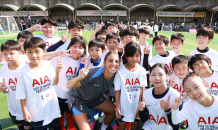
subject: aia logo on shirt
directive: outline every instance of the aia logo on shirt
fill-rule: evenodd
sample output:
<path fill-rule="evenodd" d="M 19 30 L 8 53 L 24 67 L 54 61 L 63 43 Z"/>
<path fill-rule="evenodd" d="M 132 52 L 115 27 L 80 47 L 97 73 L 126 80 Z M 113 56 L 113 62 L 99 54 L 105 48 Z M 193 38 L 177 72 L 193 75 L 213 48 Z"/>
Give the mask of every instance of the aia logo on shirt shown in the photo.
<path fill-rule="evenodd" d="M 165 65 L 168 70 L 172 68 L 171 65 L 171 63 L 167 64 L 165 64 Z"/>
<path fill-rule="evenodd" d="M 34 87 L 36 85 L 40 85 L 45 84 L 46 81 L 50 81 L 47 75 L 45 75 L 43 80 L 42 76 L 41 78 L 40 76 L 39 81 L 37 79 L 33 79 L 32 87 Z"/>
<path fill-rule="evenodd" d="M 208 117 L 206 120 L 204 117 L 199 117 L 198 124 L 200 123 L 205 124 L 217 124 L 218 122 L 218 117 L 216 117 L 213 119 L 210 118 L 212 117 Z"/>
<path fill-rule="evenodd" d="M 128 84 L 130 85 L 134 85 L 139 84 L 140 86 L 140 82 L 138 78 L 135 79 L 131 78 L 133 79 L 126 79 L 125 86 Z"/>
<path fill-rule="evenodd" d="M 69 67 L 66 73 L 66 74 L 71 73 L 72 74 L 76 74 L 77 72 L 77 68 L 76 66 L 74 70 L 73 71 L 72 67 Z"/>
<path fill-rule="evenodd" d="M 48 47 L 50 46 L 53 45 L 53 43 L 49 43 L 47 40 L 46 45 Z"/>
<path fill-rule="evenodd" d="M 214 89 L 212 88 L 218 89 L 218 85 L 214 82 L 211 83 L 211 88 L 209 89 Z"/>
<path fill-rule="evenodd" d="M 181 92 L 181 89 L 182 87 L 180 85 L 180 88 L 178 84 L 175 84 L 173 88 L 177 90 L 179 92 Z M 183 93 L 186 91 L 184 90 L 182 92 Z"/>
<path fill-rule="evenodd" d="M 8 83 L 9 87 L 11 84 L 16 85 L 17 82 L 17 78 L 14 79 L 14 80 L 11 78 L 10 78 Z"/>
<path fill-rule="evenodd" d="M 149 120 L 152 120 L 158 125 L 161 123 L 167 124 L 167 121 L 165 117 L 162 117 L 160 119 L 158 114 L 156 120 L 155 117 L 151 114 L 149 114 Z"/>

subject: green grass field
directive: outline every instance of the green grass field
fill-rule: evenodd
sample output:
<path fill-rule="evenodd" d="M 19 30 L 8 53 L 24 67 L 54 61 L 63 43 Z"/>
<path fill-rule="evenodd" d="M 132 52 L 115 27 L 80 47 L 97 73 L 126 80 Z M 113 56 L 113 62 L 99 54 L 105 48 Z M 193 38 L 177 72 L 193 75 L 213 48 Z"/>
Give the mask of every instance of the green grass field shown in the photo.
<path fill-rule="evenodd" d="M 0 92 L 0 121 L 2 125 L 3 130 L 16 130 L 17 128 L 12 122 L 9 116 L 8 111 L 6 94 Z M 187 55 L 193 50 L 197 48 L 196 39 L 196 34 L 192 33 L 182 32 L 182 33 L 185 37 L 185 41 L 183 46 L 180 51 L 184 54 Z M 215 33 L 214 38 L 210 44 L 208 46 L 213 49 L 218 51 L 218 34 L 216 34 Z M 0 37 L 0 46 L 4 41 L 9 40 L 14 40 L 16 39 L 16 35 L 12 36 L 4 37 Z M 86 31 L 88 32 L 84 32 L 83 36 L 87 41 L 88 43 L 92 33 L 91 31 Z M 174 33 L 172 32 L 159 32 L 158 35 L 164 35 L 168 37 L 170 40 L 170 36 Z M 101 124 L 97 123 L 95 129 L 96 127 L 96 130 L 100 128 Z M 149 38 L 147 41 L 151 43 L 152 43 L 152 38 Z M 42 36 L 42 32 L 37 32 L 33 34 L 41 34 Z M 153 56 L 157 54 L 156 53 L 153 48 Z M 141 130 L 142 123 L 140 123 L 140 128 Z M 170 48 L 171 47 L 167 48 L 170 49 Z"/>

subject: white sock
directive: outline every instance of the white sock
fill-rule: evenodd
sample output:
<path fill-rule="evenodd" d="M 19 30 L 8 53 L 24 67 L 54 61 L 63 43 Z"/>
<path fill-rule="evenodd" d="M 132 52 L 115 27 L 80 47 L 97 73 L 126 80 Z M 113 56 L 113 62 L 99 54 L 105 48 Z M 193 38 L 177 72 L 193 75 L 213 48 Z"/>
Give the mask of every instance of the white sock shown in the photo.
<path fill-rule="evenodd" d="M 109 125 L 105 125 L 104 123 L 102 123 L 101 130 L 106 130 L 108 126 Z"/>

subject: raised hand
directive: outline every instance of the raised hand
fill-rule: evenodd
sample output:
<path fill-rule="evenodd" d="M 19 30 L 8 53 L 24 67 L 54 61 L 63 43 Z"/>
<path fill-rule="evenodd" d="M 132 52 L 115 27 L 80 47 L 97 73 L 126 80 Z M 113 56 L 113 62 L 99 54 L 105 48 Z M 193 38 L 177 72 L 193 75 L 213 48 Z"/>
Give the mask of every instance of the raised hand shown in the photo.
<path fill-rule="evenodd" d="M 139 102 L 137 110 L 139 111 L 143 111 L 143 108 L 144 110 L 146 103 L 145 105 L 145 100 L 143 96 L 142 101 Z"/>
<path fill-rule="evenodd" d="M 91 56 L 87 57 L 87 53 L 81 60 L 81 64 L 87 64 L 87 62 L 90 57 Z"/>
<path fill-rule="evenodd" d="M 8 88 L 6 84 L 5 83 L 5 79 L 3 79 L 2 84 L 0 81 L 0 89 L 3 93 L 4 92 L 8 91 Z"/>
<path fill-rule="evenodd" d="M 182 96 L 182 92 L 180 92 L 180 96 L 175 98 L 173 104 L 173 108 L 174 110 L 178 109 L 180 105 L 181 105 L 183 100 L 187 97 L 187 92 L 186 94 L 183 98 Z"/>
<path fill-rule="evenodd" d="M 72 55 L 67 53 L 71 50 L 69 49 L 67 50 L 62 50 L 58 51 L 58 56 L 62 57 L 66 56 L 70 56 Z"/>
<path fill-rule="evenodd" d="M 122 40 L 120 45 L 119 43 L 117 48 L 118 52 L 119 52 L 123 53 L 124 48 L 122 42 Z"/>
<path fill-rule="evenodd" d="M 120 109 L 118 108 L 116 108 L 116 113 L 115 113 L 117 118 L 120 119 L 121 118 Z"/>
<path fill-rule="evenodd" d="M 100 30 L 101 30 L 104 25 L 102 22 L 101 24 L 97 25 L 96 29 L 95 30 L 96 32 Z"/>
<path fill-rule="evenodd" d="M 128 27 L 126 25 L 121 22 L 120 26 L 122 29 L 126 29 Z"/>
<path fill-rule="evenodd" d="M 57 60 L 56 71 L 57 72 L 59 73 L 62 69 L 63 68 L 63 64 L 62 61 L 63 57 L 61 57 L 60 61 L 58 56 Z"/>
<path fill-rule="evenodd" d="M 67 40 L 67 38 L 72 34 L 67 35 L 68 30 L 69 31 L 68 28 L 63 36 L 62 34 L 61 40 L 65 43 Z"/>
<path fill-rule="evenodd" d="M 172 78 L 172 74 L 170 74 L 170 79 L 168 83 L 168 86 L 173 87 L 175 84 L 176 74 L 174 78 Z"/>
<path fill-rule="evenodd" d="M 164 110 L 169 110 L 171 108 L 170 99 L 170 94 L 167 99 L 168 100 L 161 99 L 160 104 L 161 108 Z"/>
<path fill-rule="evenodd" d="M 42 25 L 36 24 L 37 25 L 33 26 L 34 31 L 47 30 L 45 29 L 46 25 L 40 26 Z"/>
<path fill-rule="evenodd" d="M 148 46 L 147 47 L 145 43 L 144 54 L 149 54 L 151 50 L 150 49 L 150 42 Z"/>
<path fill-rule="evenodd" d="M 84 68 L 80 69 L 79 74 L 80 78 L 83 79 L 86 77 L 89 71 L 93 64 L 91 64 L 87 69 L 87 63 L 86 63 Z"/>

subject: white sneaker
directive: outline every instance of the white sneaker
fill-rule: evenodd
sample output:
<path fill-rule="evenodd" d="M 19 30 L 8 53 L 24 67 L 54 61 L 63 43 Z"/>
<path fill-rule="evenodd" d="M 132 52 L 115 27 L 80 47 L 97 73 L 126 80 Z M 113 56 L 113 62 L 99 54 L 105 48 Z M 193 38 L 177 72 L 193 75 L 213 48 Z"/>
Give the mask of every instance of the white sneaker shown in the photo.
<path fill-rule="evenodd" d="M 103 123 L 105 119 L 106 115 L 104 115 L 99 119 L 99 123 Z"/>

